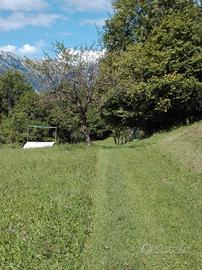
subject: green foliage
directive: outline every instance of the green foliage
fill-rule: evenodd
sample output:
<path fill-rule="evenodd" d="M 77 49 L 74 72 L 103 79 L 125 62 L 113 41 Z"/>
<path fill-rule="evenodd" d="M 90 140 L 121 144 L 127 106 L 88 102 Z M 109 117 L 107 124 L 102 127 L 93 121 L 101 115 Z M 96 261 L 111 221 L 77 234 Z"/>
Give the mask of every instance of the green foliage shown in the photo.
<path fill-rule="evenodd" d="M 99 108 L 96 107 L 92 105 L 88 112 L 87 116 L 91 137 L 94 140 L 100 140 L 104 139 L 110 135 L 112 133 L 108 125 L 107 127 L 106 121 L 104 121 L 103 117 L 102 119 L 100 113 Z"/>
<path fill-rule="evenodd" d="M 73 142 L 75 143 L 83 141 L 85 138 L 81 130 L 81 126 L 82 124 L 80 116 L 84 113 L 86 124 L 89 125 L 89 130 L 92 139 L 105 138 L 109 133 L 105 125 L 104 121 L 100 119 L 98 110 L 85 109 L 85 102 L 80 106 L 84 106 L 84 111 L 79 114 L 78 110 L 67 97 L 65 98 L 58 96 L 58 91 L 53 91 L 41 93 L 36 93 L 24 79 L 20 73 L 15 71 L 8 71 L 0 77 L 0 143 L 24 143 L 27 138 L 27 125 L 33 125 L 56 126 L 58 129 L 58 141 L 63 142 Z M 29 139 L 35 141 L 48 140 L 52 140 L 54 137 L 52 130 L 40 129 L 31 129 Z M 82 97 L 83 91 L 80 97 L 80 103 L 84 97 Z"/>
<path fill-rule="evenodd" d="M 34 117 L 35 104 L 37 100 L 37 95 L 29 84 L 25 80 L 23 76 L 17 71 L 13 70 L 10 70 L 1 75 L 0 80 L 0 117 L 0 127 L 1 125 L 0 134 L 0 142 L 4 143 L 8 143 L 23 142 L 26 136 L 25 132 L 26 127 L 30 120 L 32 120 Z"/>
<path fill-rule="evenodd" d="M 200 6 L 199 1 L 187 0 L 161 0 L 149 1 L 145 0 L 141 1 L 135 0 L 114 0 L 113 3 L 114 13 L 112 17 L 106 21 L 105 29 L 103 38 L 104 44 L 109 51 L 115 51 L 126 50 L 128 45 L 135 44 L 145 41 L 151 33 L 155 27 L 159 25 L 162 19 L 168 14 L 173 12 L 173 10 L 181 12 L 184 8 L 189 8 L 193 6 Z"/>
<path fill-rule="evenodd" d="M 163 0 L 147 1 L 113 0 L 114 15 L 107 21 L 103 38 L 107 50 L 104 59 L 92 61 L 92 58 L 84 48 L 73 53 L 61 43 L 55 43 L 53 54 L 46 54 L 43 60 L 27 60 L 26 63 L 37 78 L 41 80 L 49 91 L 42 94 L 35 93 L 20 73 L 13 71 L 8 71 L 0 77 L 0 142 L 23 143 L 26 138 L 26 125 L 31 124 L 58 126 L 58 141 L 63 142 L 80 142 L 84 140 L 89 144 L 92 139 L 103 139 L 115 130 L 122 133 L 129 129 L 134 127 L 143 132 L 145 137 L 158 130 L 200 119 L 202 115 L 202 12 L 201 1 L 185 0 Z M 48 131 L 40 131 L 33 130 L 31 136 L 32 140 L 46 140 L 51 138 L 53 134 Z"/>
<path fill-rule="evenodd" d="M 92 59 L 88 50 L 89 49 L 82 49 L 73 52 L 62 44 L 57 42 L 53 49 L 53 55 L 46 54 L 44 60 L 27 60 L 27 64 L 34 74 L 40 76 L 47 86 L 49 90 L 54 92 L 57 97 L 59 102 L 66 105 L 71 115 L 73 115 L 77 118 L 80 128 L 80 130 L 87 143 L 90 144 L 91 140 L 87 117 L 90 107 L 94 105 L 97 74 L 97 59 Z"/>
<path fill-rule="evenodd" d="M 102 114 L 107 123 L 116 126 L 124 126 L 139 127 L 149 133 L 159 129 L 163 129 L 176 124 L 185 123 L 187 118 L 199 120 L 202 115 L 202 34 L 201 36 L 202 22 L 201 9 L 187 1 L 187 5 L 180 4 L 174 9 L 169 8 L 169 12 L 164 15 L 158 26 L 154 24 L 150 33 L 144 41 L 134 44 L 131 42 L 124 52 L 108 52 L 101 66 L 100 80 L 105 82 L 104 92 L 102 102 Z"/>
<path fill-rule="evenodd" d="M 0 113 L 3 114 L 7 115 L 12 112 L 13 107 L 14 107 L 19 100 L 22 94 L 33 91 L 31 86 L 27 83 L 21 74 L 17 71 L 13 70 L 9 70 L 4 73 L 4 74 L 0 76 Z"/>

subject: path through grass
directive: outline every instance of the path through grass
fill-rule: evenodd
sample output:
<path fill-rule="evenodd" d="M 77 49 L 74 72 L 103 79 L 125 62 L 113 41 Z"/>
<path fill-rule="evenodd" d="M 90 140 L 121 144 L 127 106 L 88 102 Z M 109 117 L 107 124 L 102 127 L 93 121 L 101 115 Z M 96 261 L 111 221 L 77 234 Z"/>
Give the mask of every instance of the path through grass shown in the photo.
<path fill-rule="evenodd" d="M 76 269 L 99 270 L 130 270 L 134 269 L 163 270 L 177 269 L 182 270 L 202 270 L 202 236 L 201 201 L 202 193 L 200 165 L 202 161 L 201 156 L 197 155 L 195 167 L 193 159 L 193 148 L 200 144 L 201 140 L 200 133 L 201 123 L 188 128 L 184 128 L 165 134 L 156 135 L 149 139 L 121 146 L 115 146 L 110 139 L 106 141 L 97 143 L 91 148 L 70 147 L 66 149 L 62 147 L 49 150 L 32 151 L 12 150 L 0 150 L 0 159 L 1 165 L 0 174 L 1 202 L 0 239 L 0 269 Z M 201 148 L 197 146 L 197 151 L 201 153 Z M 189 132 L 195 133 L 192 137 Z M 180 155 L 179 151 L 185 154 Z"/>
<path fill-rule="evenodd" d="M 100 160 L 97 170 L 97 180 L 92 191 L 94 202 L 94 220 L 92 230 L 92 234 L 87 244 L 87 264 L 86 269 L 201 269 L 201 249 L 202 245 L 201 236 L 201 215 L 199 209 L 201 206 L 201 177 L 198 175 L 180 166 L 176 161 L 171 159 L 161 152 L 157 145 L 149 142 L 137 145 L 123 146 L 118 148 L 106 149 L 99 149 L 98 154 L 98 160 Z"/>

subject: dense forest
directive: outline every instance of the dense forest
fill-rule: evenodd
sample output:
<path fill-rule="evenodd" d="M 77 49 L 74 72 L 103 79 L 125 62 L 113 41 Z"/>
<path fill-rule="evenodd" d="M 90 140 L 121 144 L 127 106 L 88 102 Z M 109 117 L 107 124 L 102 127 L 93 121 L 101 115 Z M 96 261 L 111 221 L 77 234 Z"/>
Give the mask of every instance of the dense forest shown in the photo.
<path fill-rule="evenodd" d="M 92 140 L 103 139 L 112 134 L 126 133 L 130 129 L 136 130 L 136 137 L 147 136 L 157 131 L 164 130 L 174 126 L 189 123 L 201 119 L 202 115 L 202 8 L 201 1 L 185 0 L 157 0 L 149 1 L 127 0 L 116 0 L 112 2 L 113 10 L 113 15 L 106 21 L 102 35 L 105 52 L 101 58 L 92 59 L 87 49 L 81 49 L 75 52 L 66 48 L 63 44 L 56 43 L 51 54 L 46 53 L 42 60 L 25 59 L 25 63 L 30 72 L 30 76 L 35 80 L 39 80 L 44 87 L 40 92 L 36 91 L 18 70 L 8 70 L 0 76 L 0 143 L 23 143 L 26 139 L 26 127 L 30 124 L 58 126 L 58 141 L 63 142 L 79 142 L 85 140 L 88 144 Z M 33 131 L 31 136 L 33 140 L 49 139 L 52 135 L 49 131 Z"/>

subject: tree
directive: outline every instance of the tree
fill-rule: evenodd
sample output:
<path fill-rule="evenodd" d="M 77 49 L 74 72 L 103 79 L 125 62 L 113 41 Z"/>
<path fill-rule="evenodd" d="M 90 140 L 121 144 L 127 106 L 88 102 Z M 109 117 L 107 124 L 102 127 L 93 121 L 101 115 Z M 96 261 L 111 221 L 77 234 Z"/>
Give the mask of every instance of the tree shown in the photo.
<path fill-rule="evenodd" d="M 26 136 L 25 132 L 27 126 L 35 117 L 36 104 L 39 97 L 34 91 L 31 86 L 18 71 L 13 70 L 9 70 L 3 74 L 0 78 L 0 115 L 1 113 L 0 122 L 1 127 L 0 132 L 0 141 L 5 143 L 16 142 L 23 142 Z"/>
<path fill-rule="evenodd" d="M 37 117 L 38 121 L 46 123 L 51 126 L 57 126 L 58 130 L 57 134 L 58 136 L 58 140 L 61 142 L 78 142 L 82 136 L 83 135 L 79 134 L 80 136 L 75 137 L 75 131 L 79 129 L 79 125 L 78 116 L 73 114 L 70 109 L 67 101 L 66 101 L 62 99 L 58 98 L 58 93 L 54 92 L 55 91 L 47 92 L 41 93 L 38 105 L 38 110 Z"/>
<path fill-rule="evenodd" d="M 105 91 L 102 104 L 102 109 L 104 118 L 113 125 L 134 126 L 140 127 L 149 132 L 168 127 L 174 124 L 184 123 L 187 118 L 194 119 L 199 119 L 202 115 L 202 37 L 201 33 L 202 25 L 202 21 L 201 10 L 193 5 L 179 10 L 170 11 L 163 19 L 161 23 L 155 27 L 147 38 L 143 43 L 132 44 L 124 51 L 108 53 L 102 64 L 101 80 L 106 82 Z"/>
<path fill-rule="evenodd" d="M 97 79 L 97 60 L 92 58 L 88 50 L 84 49 L 78 50 L 79 51 L 74 50 L 74 51 L 67 49 L 64 45 L 60 43 L 56 43 L 53 56 L 46 54 L 44 60 L 31 60 L 27 59 L 27 65 L 31 68 L 32 72 L 34 70 L 36 75 L 39 76 L 49 90 L 54 92 L 57 96 L 59 100 L 64 102 L 69 108 L 72 113 L 78 116 L 81 131 L 85 138 L 88 145 L 91 141 L 90 136 L 90 132 L 88 124 L 87 114 L 90 107 L 94 100 L 96 77 Z"/>
<path fill-rule="evenodd" d="M 171 12 L 176 11 L 181 11 L 186 7 L 191 8 L 189 7 L 197 6 L 201 7 L 200 1 L 196 0 L 154 0 L 150 1 L 146 0 L 138 1 L 140 0 L 114 0 L 113 5 L 114 13 L 112 17 L 106 21 L 106 24 L 104 28 L 104 34 L 103 38 L 104 44 L 108 51 L 119 51 L 126 50 L 128 45 L 140 43 L 145 42 L 145 41 L 151 33 L 155 27 L 159 25 L 163 18 Z"/>
<path fill-rule="evenodd" d="M 9 70 L 4 73 L 4 74 L 0 76 L 0 113 L 7 115 L 12 112 L 13 108 L 23 94 L 27 92 L 33 92 L 33 90 L 30 84 L 26 82 L 26 81 L 21 73 L 15 70 Z"/>

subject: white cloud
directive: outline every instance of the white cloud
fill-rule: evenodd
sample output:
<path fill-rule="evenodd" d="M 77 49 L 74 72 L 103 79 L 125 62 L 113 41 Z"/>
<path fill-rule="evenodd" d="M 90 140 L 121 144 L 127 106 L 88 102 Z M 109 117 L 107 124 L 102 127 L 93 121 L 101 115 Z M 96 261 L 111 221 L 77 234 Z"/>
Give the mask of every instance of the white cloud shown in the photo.
<path fill-rule="evenodd" d="M 92 25 L 103 26 L 105 24 L 106 18 L 100 18 L 96 19 L 83 19 L 81 22 L 82 25 Z"/>
<path fill-rule="evenodd" d="M 40 9 L 44 8 L 48 5 L 47 4 L 44 0 L 0 0 L 0 10 L 20 11 L 29 11 L 35 9 L 39 10 Z"/>
<path fill-rule="evenodd" d="M 65 0 L 66 6 L 70 9 L 74 11 L 74 10 L 79 11 L 99 11 L 110 10 L 111 6 L 111 1 L 109 0 Z"/>
<path fill-rule="evenodd" d="M 32 14 L 25 14 L 21 12 L 15 12 L 10 15 L 6 17 L 2 18 L 0 18 L 0 31 L 8 31 L 13 30 L 20 29 L 27 26 L 49 26 L 60 17 L 59 15 L 55 14 L 50 14 L 42 13 L 34 15 Z"/>
<path fill-rule="evenodd" d="M 30 45 L 32 44 L 27 43 L 18 48 L 17 46 L 8 44 L 9 45 L 2 46 L 0 47 L 0 51 L 6 52 L 10 52 L 15 54 L 23 56 L 34 55 L 38 53 L 42 48 L 45 45 L 43 40 L 39 40 L 35 45 Z"/>
<path fill-rule="evenodd" d="M 25 44 L 20 48 L 18 49 L 18 53 L 22 55 L 33 54 L 37 52 L 38 50 L 36 47 L 29 44 Z"/>

